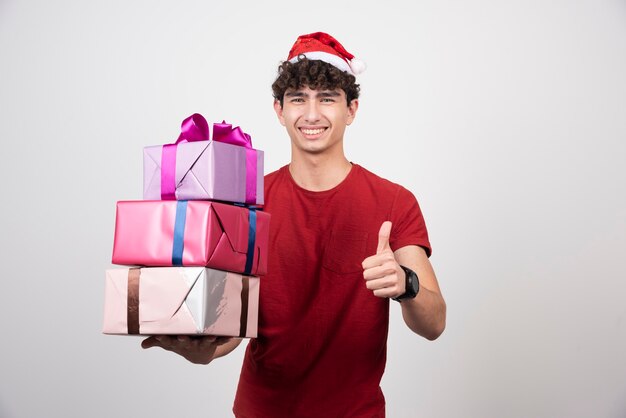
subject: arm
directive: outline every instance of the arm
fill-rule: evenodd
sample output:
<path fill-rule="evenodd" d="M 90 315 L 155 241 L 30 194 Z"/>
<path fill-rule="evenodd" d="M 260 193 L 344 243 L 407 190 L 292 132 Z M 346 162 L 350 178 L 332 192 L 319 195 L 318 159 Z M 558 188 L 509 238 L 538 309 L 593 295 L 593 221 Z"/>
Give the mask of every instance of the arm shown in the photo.
<path fill-rule="evenodd" d="M 403 318 L 407 326 L 414 332 L 430 340 L 434 340 L 441 335 L 445 328 L 446 316 L 446 305 L 442 295 L 433 269 L 424 249 L 417 246 L 410 245 L 399 249 L 394 252 L 395 259 L 398 266 L 397 275 L 403 291 L 391 297 L 395 297 L 404 293 L 405 279 L 405 273 L 398 265 L 402 265 L 416 272 L 419 280 L 420 288 L 416 297 L 412 299 L 404 299 L 400 300 Z"/>
<path fill-rule="evenodd" d="M 183 357 L 189 361 L 196 364 L 208 364 L 215 359 L 226 355 L 233 351 L 241 342 L 241 338 L 207 336 L 190 336 L 182 335 L 178 336 L 166 335 L 152 336 L 142 341 L 142 348 L 160 347 L 168 351 L 171 351 Z"/>
<path fill-rule="evenodd" d="M 400 265 L 407 267 L 416 272 L 420 283 L 420 289 L 415 299 L 406 299 L 401 301 L 403 319 L 409 328 L 414 332 L 432 341 L 440 336 L 445 327 L 446 315 L 446 305 L 442 295 L 433 269 L 424 250 L 420 247 L 413 245 L 405 246 L 393 252 L 389 245 L 389 238 L 391 230 L 391 222 L 384 222 L 379 233 L 379 242 L 376 254 L 367 258 L 363 261 L 364 277 L 368 289 L 372 290 L 375 296 L 383 298 L 392 298 L 402 295 L 405 291 L 405 274 Z"/>

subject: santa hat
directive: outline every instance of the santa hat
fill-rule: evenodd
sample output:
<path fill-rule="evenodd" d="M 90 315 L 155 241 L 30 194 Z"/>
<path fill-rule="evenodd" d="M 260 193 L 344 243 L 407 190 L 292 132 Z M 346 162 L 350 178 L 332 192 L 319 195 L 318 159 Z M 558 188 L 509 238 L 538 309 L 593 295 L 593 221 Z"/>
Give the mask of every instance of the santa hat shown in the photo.
<path fill-rule="evenodd" d="M 311 60 L 320 60 L 332 65 L 341 70 L 349 73 L 355 75 L 362 73 L 366 67 L 365 63 L 357 59 L 342 46 L 337 40 L 327 33 L 320 32 L 313 33 L 299 36 L 295 42 L 289 53 L 288 61 L 292 62 L 296 62 L 301 55 Z"/>

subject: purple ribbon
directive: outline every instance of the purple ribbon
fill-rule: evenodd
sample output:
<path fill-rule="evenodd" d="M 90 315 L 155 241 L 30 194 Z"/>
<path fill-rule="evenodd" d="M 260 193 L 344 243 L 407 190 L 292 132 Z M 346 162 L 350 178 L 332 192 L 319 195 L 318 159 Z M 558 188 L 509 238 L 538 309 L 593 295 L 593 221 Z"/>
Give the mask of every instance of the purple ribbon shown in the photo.
<path fill-rule="evenodd" d="M 201 115 L 197 113 L 190 116 L 183 121 L 181 127 L 181 133 L 175 143 L 171 144 L 167 144 L 162 147 L 161 168 L 161 200 L 176 200 L 175 194 L 176 182 L 175 176 L 176 172 L 176 159 L 177 145 L 183 141 L 191 142 L 198 141 L 209 141 L 209 128 L 206 119 Z"/>
<path fill-rule="evenodd" d="M 240 146 L 246 148 L 246 191 L 245 204 L 255 204 L 257 195 L 257 153 L 252 147 L 252 143 L 250 135 L 242 131 L 240 127 L 232 128 L 232 125 L 224 121 L 221 123 L 214 123 L 213 128 L 213 140 L 219 142 Z"/>

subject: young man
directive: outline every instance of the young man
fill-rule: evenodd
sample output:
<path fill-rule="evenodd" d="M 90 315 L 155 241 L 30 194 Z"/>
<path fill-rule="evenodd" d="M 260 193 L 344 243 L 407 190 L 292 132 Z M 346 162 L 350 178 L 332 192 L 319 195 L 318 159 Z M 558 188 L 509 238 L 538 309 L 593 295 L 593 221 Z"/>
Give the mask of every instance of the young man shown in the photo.
<path fill-rule="evenodd" d="M 246 351 L 233 411 L 239 418 L 312 417 L 385 417 L 385 401 L 379 384 L 385 367 L 390 298 L 399 301 L 405 323 L 415 333 L 432 340 L 441 334 L 445 326 L 446 307 L 428 257 L 431 251 L 424 220 L 415 197 L 404 188 L 379 177 L 345 158 L 343 146 L 344 130 L 354 121 L 358 108 L 359 85 L 355 83 L 356 61 L 335 39 L 323 32 L 298 37 L 273 86 L 274 108 L 291 141 L 291 162 L 265 178 L 265 209 L 271 216 L 269 275 L 262 277 L 258 338 L 251 340 Z M 177 353 L 193 362 L 205 364 L 232 351 L 241 341 L 236 339 L 173 337 L 151 337 L 144 341 L 143 347 L 159 346 Z"/>

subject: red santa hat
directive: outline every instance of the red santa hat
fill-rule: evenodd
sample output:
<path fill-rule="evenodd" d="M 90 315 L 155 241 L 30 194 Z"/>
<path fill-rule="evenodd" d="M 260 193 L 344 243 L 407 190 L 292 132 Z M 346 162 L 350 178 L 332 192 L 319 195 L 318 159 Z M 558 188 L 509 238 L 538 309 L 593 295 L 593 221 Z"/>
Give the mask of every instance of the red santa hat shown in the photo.
<path fill-rule="evenodd" d="M 288 61 L 292 62 L 296 62 L 301 54 L 311 60 L 320 60 L 330 64 L 345 72 L 355 75 L 362 73 L 366 68 L 365 63 L 357 59 L 342 46 L 337 40 L 327 33 L 320 32 L 313 33 L 299 36 L 289 52 Z"/>

